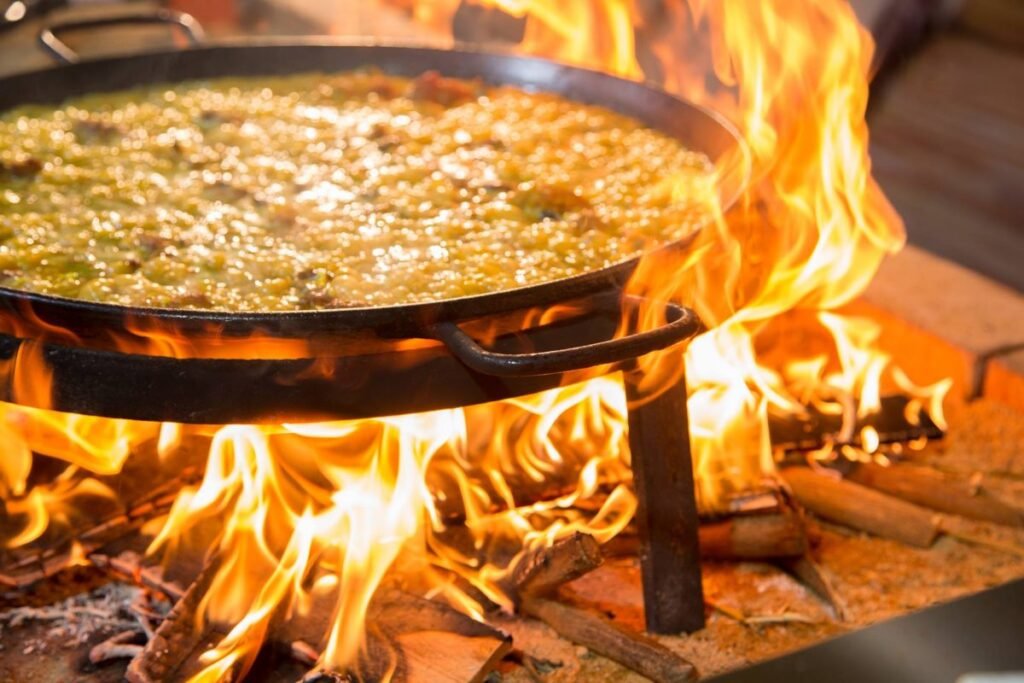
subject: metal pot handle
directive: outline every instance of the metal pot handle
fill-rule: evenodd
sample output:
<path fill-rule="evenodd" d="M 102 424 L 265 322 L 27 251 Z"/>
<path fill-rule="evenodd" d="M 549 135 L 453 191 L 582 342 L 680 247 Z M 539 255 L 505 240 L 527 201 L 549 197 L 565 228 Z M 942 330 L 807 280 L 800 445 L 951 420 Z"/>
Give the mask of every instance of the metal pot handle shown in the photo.
<path fill-rule="evenodd" d="M 122 25 L 151 24 L 163 24 L 179 27 L 193 46 L 199 44 L 205 39 L 205 34 L 199 22 L 188 14 L 167 9 L 159 9 L 149 13 L 123 15 L 57 22 L 41 29 L 38 38 L 40 45 L 58 61 L 64 64 L 72 64 L 80 61 L 80 56 L 58 37 L 56 33 Z"/>
<path fill-rule="evenodd" d="M 436 323 L 432 328 L 434 337 L 443 342 L 454 356 L 471 369 L 491 376 L 527 376 L 563 373 L 640 357 L 651 352 L 669 347 L 694 335 L 703 327 L 696 313 L 687 307 L 669 303 L 666 310 L 667 324 L 652 330 L 586 345 L 533 353 L 501 353 L 484 348 L 452 321 Z M 627 297 L 637 303 L 637 298 Z"/>

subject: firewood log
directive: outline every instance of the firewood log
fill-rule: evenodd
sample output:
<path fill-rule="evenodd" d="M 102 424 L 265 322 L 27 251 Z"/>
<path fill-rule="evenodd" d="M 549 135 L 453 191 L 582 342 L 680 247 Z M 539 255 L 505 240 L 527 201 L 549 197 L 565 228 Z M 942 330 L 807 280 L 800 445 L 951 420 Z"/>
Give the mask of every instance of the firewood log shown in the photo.
<path fill-rule="evenodd" d="M 515 595 L 548 595 L 555 591 L 562 585 L 580 577 L 599 566 L 603 560 L 601 547 L 593 537 L 582 533 L 577 533 L 529 556 L 517 564 L 512 573 L 512 580 Z"/>
<path fill-rule="evenodd" d="M 687 683 L 697 680 L 697 673 L 694 666 L 654 640 L 627 630 L 591 611 L 563 604 L 550 599 L 527 596 L 521 602 L 523 611 L 547 624 L 564 637 L 612 660 L 658 683 Z"/>
<path fill-rule="evenodd" d="M 179 679 L 182 670 L 191 662 L 195 663 L 202 650 L 204 641 L 209 639 L 209 629 L 201 630 L 197 628 L 196 612 L 212 583 L 216 573 L 216 563 L 210 562 L 169 613 L 139 656 L 135 657 L 128 666 L 125 676 L 130 683 L 161 683 Z"/>
<path fill-rule="evenodd" d="M 938 516 L 921 507 L 852 482 L 821 474 L 805 467 L 791 467 L 781 470 L 781 475 L 799 502 L 809 510 L 825 519 L 863 531 L 918 547 L 930 547 L 939 533 Z"/>
<path fill-rule="evenodd" d="M 723 520 L 703 523 L 699 527 L 700 551 L 702 559 L 728 561 L 751 561 L 801 557 L 808 549 L 808 540 L 803 521 L 792 509 L 767 513 L 736 515 Z M 639 542 L 635 535 L 624 531 L 601 547 L 606 556 L 619 556 L 634 555 L 639 552 Z"/>
<path fill-rule="evenodd" d="M 887 467 L 870 463 L 858 465 L 847 477 L 852 481 L 934 510 L 1009 526 L 1024 526 L 1024 510 L 1017 509 L 998 499 L 982 489 L 978 489 L 964 478 L 946 474 L 927 466 L 908 464 L 897 464 Z"/>
<path fill-rule="evenodd" d="M 791 510 L 769 514 L 736 516 L 724 521 L 701 525 L 699 532 L 702 557 L 709 559 L 738 560 L 802 556 L 806 552 L 808 544 L 806 534 L 799 516 Z"/>
<path fill-rule="evenodd" d="M 544 597 L 555 592 L 560 585 L 577 578 L 600 565 L 602 560 L 600 549 L 592 537 L 577 534 L 525 558 L 512 574 L 518 578 L 518 604 L 523 613 L 543 621 L 561 635 L 571 641 L 584 646 L 658 683 L 681 683 L 696 680 L 697 674 L 695 667 L 654 640 L 622 628 L 609 620 L 588 610 L 564 604 Z"/>

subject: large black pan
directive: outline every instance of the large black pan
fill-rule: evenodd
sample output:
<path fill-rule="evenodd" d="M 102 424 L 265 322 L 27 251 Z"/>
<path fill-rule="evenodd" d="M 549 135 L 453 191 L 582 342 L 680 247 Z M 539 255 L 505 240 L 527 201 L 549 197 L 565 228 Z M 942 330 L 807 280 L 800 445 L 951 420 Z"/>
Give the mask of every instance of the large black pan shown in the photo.
<path fill-rule="evenodd" d="M 27 336 L 47 345 L 42 351 L 54 372 L 52 408 L 74 412 L 145 419 L 213 422 L 361 416 L 468 404 L 557 385 L 559 373 L 636 357 L 692 336 L 700 324 L 689 310 L 670 306 L 667 326 L 619 339 L 608 339 L 619 311 L 610 304 L 638 263 L 632 259 L 601 270 L 537 285 L 475 296 L 419 304 L 293 312 L 234 313 L 211 311 L 132 308 L 73 300 L 0 288 L 0 312 L 38 332 Z M 217 45 L 80 62 L 56 36 L 56 28 L 42 33 L 41 41 L 66 63 L 62 66 L 0 79 L 0 111 L 25 103 L 58 103 L 69 97 L 150 83 L 238 75 L 274 75 L 316 70 L 337 71 L 373 65 L 388 73 L 413 76 L 432 69 L 447 75 L 558 93 L 572 100 L 602 105 L 633 117 L 708 155 L 721 168 L 721 204 L 730 205 L 741 192 L 745 177 L 736 162 L 741 144 L 730 126 L 718 115 L 650 86 L 544 60 L 465 49 L 441 49 L 314 40 Z M 227 340 L 255 335 L 282 339 L 333 340 L 331 358 L 316 359 L 317 373 L 307 371 L 313 359 L 266 360 L 182 359 L 127 354 L 101 349 L 107 340 L 140 328 L 176 331 L 180 336 L 201 338 L 212 330 Z M 534 328 L 497 344 L 513 353 L 486 352 L 457 325 L 484 318 L 508 318 L 511 313 L 573 301 L 591 313 L 560 327 L 555 339 Z M 189 18 L 165 12 L 155 15 L 64 25 L 63 30 L 129 21 L 175 21 L 196 32 Z M 444 344 L 412 352 L 400 350 L 402 339 L 437 339 Z M 0 346 L 0 358 L 13 355 L 20 341 L 9 335 Z M 39 399 L 30 400 L 0 388 L 0 398 L 39 404 Z M 57 347 L 43 329 L 66 329 Z M 438 386 L 423 373 L 427 361 L 434 364 L 429 374 Z M 398 376 L 416 367 L 415 376 Z M 357 341 L 346 354 L 344 343 Z"/>

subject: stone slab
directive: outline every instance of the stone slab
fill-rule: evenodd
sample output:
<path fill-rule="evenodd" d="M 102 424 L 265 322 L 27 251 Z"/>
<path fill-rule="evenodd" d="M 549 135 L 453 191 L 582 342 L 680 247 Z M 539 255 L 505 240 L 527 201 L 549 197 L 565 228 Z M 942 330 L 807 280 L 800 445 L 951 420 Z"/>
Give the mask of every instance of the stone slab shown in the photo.
<path fill-rule="evenodd" d="M 983 387 L 983 393 L 987 398 L 991 398 L 1024 412 L 1024 347 L 993 357 L 986 366 Z"/>
<path fill-rule="evenodd" d="M 917 383 L 931 383 L 949 376 L 955 381 L 950 400 L 965 401 L 1006 384 L 987 382 L 985 369 L 990 360 L 1012 349 L 1024 348 L 1024 295 L 965 268 L 908 245 L 903 251 L 887 260 L 863 296 L 848 308 L 848 312 L 868 316 L 880 322 L 883 328 L 881 345 Z M 1024 376 L 1024 372 L 1008 365 L 1004 370 Z"/>

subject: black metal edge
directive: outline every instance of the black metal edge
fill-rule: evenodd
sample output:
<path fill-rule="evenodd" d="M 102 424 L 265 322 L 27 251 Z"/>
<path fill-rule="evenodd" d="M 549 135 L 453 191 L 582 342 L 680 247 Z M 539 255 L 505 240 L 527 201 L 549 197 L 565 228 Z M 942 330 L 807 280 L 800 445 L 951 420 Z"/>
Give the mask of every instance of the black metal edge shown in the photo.
<path fill-rule="evenodd" d="M 301 422 L 386 416 L 464 406 L 539 392 L 577 380 L 571 373 L 499 377 L 473 370 L 452 356 L 444 345 L 337 357 L 256 360 L 211 358 L 175 358 L 62 346 L 0 335 L 0 401 L 70 413 L 137 420 L 205 424 Z M 567 343 L 584 344 L 610 339 L 619 327 L 620 315 L 611 311 L 598 311 L 498 337 L 492 346 L 503 353 L 542 352 L 565 347 Z M 32 397 L 16 395 L 18 362 L 33 362 L 18 355 L 25 343 L 33 346 L 26 355 L 44 363 L 50 381 L 48 393 L 35 385 Z M 618 364 L 601 368 L 609 373 L 624 367 Z"/>
<path fill-rule="evenodd" d="M 671 346 L 693 336 L 701 327 L 701 321 L 692 310 L 669 302 L 666 307 L 666 324 L 653 329 L 588 344 L 581 344 L 540 352 L 504 353 L 483 347 L 453 322 L 442 322 L 434 326 L 433 331 L 455 357 L 474 370 L 488 375 L 505 377 L 565 373 L 639 357 Z M 634 301 L 633 305 L 638 307 L 641 303 Z"/>
<path fill-rule="evenodd" d="M 40 46 L 60 63 L 71 64 L 81 61 L 80 56 L 65 43 L 57 34 L 60 33 L 114 26 L 147 24 L 162 24 L 177 27 L 184 33 L 193 46 L 201 44 L 205 37 L 205 33 L 201 26 L 191 15 L 165 8 L 157 8 L 151 11 L 78 19 L 61 19 L 45 24 L 39 32 L 37 39 Z"/>

